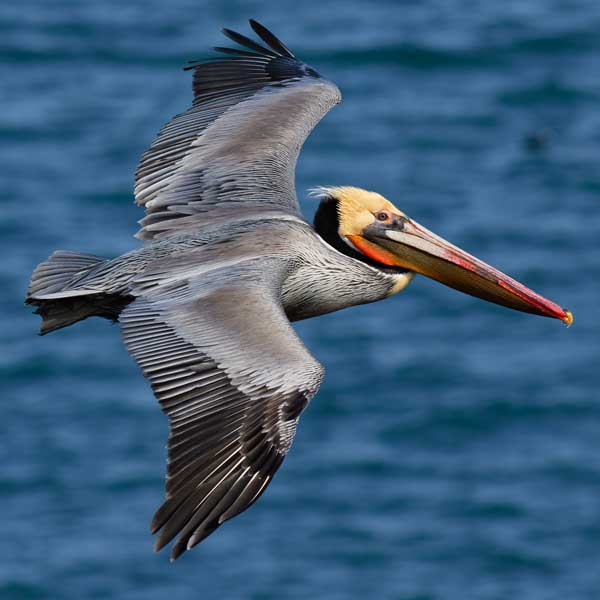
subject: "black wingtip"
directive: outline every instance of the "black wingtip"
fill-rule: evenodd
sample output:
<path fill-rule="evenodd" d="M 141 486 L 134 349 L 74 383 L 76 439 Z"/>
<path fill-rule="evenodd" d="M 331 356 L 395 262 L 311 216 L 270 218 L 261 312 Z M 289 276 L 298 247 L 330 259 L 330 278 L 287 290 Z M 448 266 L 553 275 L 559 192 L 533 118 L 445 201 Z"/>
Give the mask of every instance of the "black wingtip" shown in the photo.
<path fill-rule="evenodd" d="M 249 19 L 249 23 L 254 32 L 274 51 L 281 55 L 291 58 L 295 58 L 294 54 L 268 29 L 254 19 Z"/>
<path fill-rule="evenodd" d="M 245 36 L 227 28 L 223 28 L 222 33 L 228 38 L 244 47 L 264 55 L 274 58 L 279 56 L 276 52 L 264 47 Z"/>
<path fill-rule="evenodd" d="M 173 563 L 183 554 L 187 551 L 187 546 L 186 541 L 184 541 L 180 537 L 171 548 L 170 558 L 170 562 Z"/>

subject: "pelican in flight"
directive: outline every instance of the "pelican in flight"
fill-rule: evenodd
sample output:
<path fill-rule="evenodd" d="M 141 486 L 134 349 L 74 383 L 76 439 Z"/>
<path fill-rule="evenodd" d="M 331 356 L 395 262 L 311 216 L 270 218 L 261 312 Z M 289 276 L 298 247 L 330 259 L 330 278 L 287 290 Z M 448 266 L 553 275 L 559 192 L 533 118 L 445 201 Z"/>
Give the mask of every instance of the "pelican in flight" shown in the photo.
<path fill-rule="evenodd" d="M 94 315 L 119 322 L 125 346 L 149 381 L 170 426 L 165 500 L 154 515 L 151 526 L 157 552 L 178 536 L 170 551 L 172 561 L 254 503 L 265 490 L 291 447 L 299 417 L 319 388 L 324 371 L 295 333 L 290 322 L 388 298 L 404 289 L 420 273 L 467 294 L 520 311 L 572 322 L 571 313 L 427 230 L 378 193 L 347 186 L 318 188 L 320 203 L 312 225 L 302 218 L 295 192 L 295 166 L 302 144 L 320 119 L 342 99 L 338 87 L 300 60 L 264 26 L 250 19 L 250 25 L 263 44 L 225 28 L 222 33 L 243 48 L 215 48 L 226 56 L 192 64 L 194 100 L 191 107 L 168 122 L 143 154 L 135 177 L 135 201 L 147 211 L 136 237 L 147 242 L 141 247 L 111 260 L 77 252 L 56 251 L 33 271 L 26 301 L 42 316 L 42 335 Z"/>

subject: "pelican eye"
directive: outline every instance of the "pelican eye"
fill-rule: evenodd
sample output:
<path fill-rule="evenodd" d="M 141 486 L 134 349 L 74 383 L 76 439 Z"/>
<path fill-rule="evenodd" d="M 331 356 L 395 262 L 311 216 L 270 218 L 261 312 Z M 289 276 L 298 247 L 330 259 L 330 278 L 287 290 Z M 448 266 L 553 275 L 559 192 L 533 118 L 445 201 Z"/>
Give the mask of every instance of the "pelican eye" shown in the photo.
<path fill-rule="evenodd" d="M 385 211 L 382 211 L 375 213 L 375 217 L 378 221 L 383 222 L 387 221 L 391 218 L 390 217 L 389 213 Z"/>

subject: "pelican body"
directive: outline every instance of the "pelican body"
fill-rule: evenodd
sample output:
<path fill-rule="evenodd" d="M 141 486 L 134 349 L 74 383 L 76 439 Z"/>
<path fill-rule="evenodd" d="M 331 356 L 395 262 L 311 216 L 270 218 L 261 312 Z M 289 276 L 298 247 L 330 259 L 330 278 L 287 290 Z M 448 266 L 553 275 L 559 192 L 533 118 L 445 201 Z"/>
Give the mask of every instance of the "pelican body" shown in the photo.
<path fill-rule="evenodd" d="M 324 371 L 298 338 L 290 322 L 380 300 L 402 291 L 418 272 L 465 293 L 521 311 L 556 318 L 571 324 L 571 313 L 420 226 L 381 195 L 352 187 L 319 188 L 320 203 L 312 226 L 301 217 L 294 186 L 295 165 L 302 144 L 319 120 L 342 99 L 338 88 L 294 56 L 273 34 L 252 19 L 249 23 L 264 45 L 229 30 L 223 32 L 244 49 L 216 48 L 226 57 L 192 64 L 194 99 L 192 106 L 166 124 L 141 159 L 136 175 L 135 201 L 147 211 L 136 236 L 146 244 L 112 260 L 75 252 L 57 251 L 37 267 L 32 276 L 26 302 L 38 308 L 42 335 L 95 315 L 119 322 L 124 344 L 145 375 L 170 423 L 166 497 L 151 522 L 157 551 L 177 537 L 170 553 L 173 560 L 208 536 L 225 521 L 245 510 L 262 494 L 290 448 L 300 415 L 317 391 Z"/>

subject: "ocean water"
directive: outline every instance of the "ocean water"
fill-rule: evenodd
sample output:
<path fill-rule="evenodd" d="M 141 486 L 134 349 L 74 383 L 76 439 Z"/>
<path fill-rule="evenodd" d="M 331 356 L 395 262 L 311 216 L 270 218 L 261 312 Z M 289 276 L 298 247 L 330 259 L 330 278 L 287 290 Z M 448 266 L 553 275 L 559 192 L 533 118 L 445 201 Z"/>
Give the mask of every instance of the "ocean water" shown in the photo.
<path fill-rule="evenodd" d="M 0 4 L 0 320 L 0 495 L 3 534 L 0 539 L 0 598 L 159 600 L 164 598 L 465 600 L 592 600 L 600 598 L 600 9 L 598 1 L 536 0 L 485 2 L 426 0 L 415 2 L 260 2 L 11 0 Z M 94 319 L 44 338 L 37 337 L 38 320 L 22 304 L 30 271 L 56 247 L 113 256 L 135 247 L 133 235 L 142 212 L 132 204 L 132 182 L 137 160 L 164 121 L 190 104 L 190 76 L 179 68 L 222 42 L 221 26 L 247 31 L 248 16 L 266 23 L 302 58 L 341 86 L 344 98 L 308 140 L 298 166 L 298 189 L 306 216 L 315 210 L 304 190 L 320 184 L 353 184 L 381 192 L 419 222 L 573 311 L 573 327 L 487 304 L 420 277 L 395 298 L 298 324 L 299 333 L 327 371 L 323 387 L 302 418 L 292 451 L 262 500 L 172 565 L 166 553 L 153 554 L 148 522 L 162 499 L 167 425 L 146 383 L 120 343 L 118 328 Z"/>

